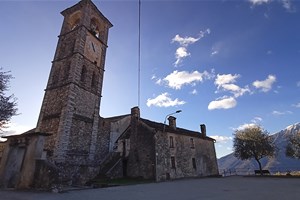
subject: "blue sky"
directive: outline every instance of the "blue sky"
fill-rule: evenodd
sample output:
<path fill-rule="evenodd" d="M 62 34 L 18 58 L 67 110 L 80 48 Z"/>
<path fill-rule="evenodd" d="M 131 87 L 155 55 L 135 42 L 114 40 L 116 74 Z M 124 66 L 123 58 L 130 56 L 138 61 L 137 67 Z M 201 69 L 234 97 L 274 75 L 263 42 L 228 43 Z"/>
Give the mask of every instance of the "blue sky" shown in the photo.
<path fill-rule="evenodd" d="M 300 120 L 300 25 L 300 2 L 287 0 L 202 1 L 160 0 L 142 0 L 141 7 L 141 66 L 140 74 L 141 80 L 140 101 L 141 117 L 163 123 L 166 115 L 180 109 L 183 112 L 176 114 L 177 126 L 200 132 L 200 124 L 206 124 L 208 135 L 217 139 L 216 148 L 218 158 L 232 151 L 232 135 L 235 129 L 254 124 L 259 124 L 272 134 Z M 63 19 L 59 12 L 77 3 L 77 1 L 16 0 L 10 1 L 0 0 L 0 20 L 2 27 L 0 33 L 0 66 L 6 71 L 10 70 L 14 78 L 11 82 L 10 92 L 18 98 L 19 115 L 13 118 L 7 133 L 19 133 L 35 127 L 36 125 L 56 46 Z M 94 2 L 102 13 L 115 25 L 110 29 L 100 113 L 103 118 L 130 113 L 130 108 L 138 105 L 138 1 L 126 1 L 104 0 Z"/>

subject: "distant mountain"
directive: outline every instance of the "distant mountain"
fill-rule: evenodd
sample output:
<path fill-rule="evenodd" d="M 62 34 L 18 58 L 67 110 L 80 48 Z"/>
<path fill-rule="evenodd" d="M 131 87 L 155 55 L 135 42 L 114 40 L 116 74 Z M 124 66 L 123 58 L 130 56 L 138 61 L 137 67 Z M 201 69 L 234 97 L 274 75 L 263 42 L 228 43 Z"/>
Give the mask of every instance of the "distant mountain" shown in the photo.
<path fill-rule="evenodd" d="M 287 140 L 289 136 L 300 132 L 300 123 L 296 123 L 287 127 L 283 130 L 272 135 L 274 137 L 274 141 L 278 149 L 276 156 L 269 158 L 265 158 L 261 159 L 263 169 L 268 169 L 272 173 L 280 172 L 295 171 L 300 171 L 300 159 L 295 159 L 286 157 L 285 153 L 285 149 L 287 145 Z M 221 174 L 225 173 L 240 174 L 252 174 L 254 170 L 259 168 L 257 163 L 254 159 L 248 160 L 239 160 L 232 153 L 219 159 L 218 160 L 219 170 Z"/>

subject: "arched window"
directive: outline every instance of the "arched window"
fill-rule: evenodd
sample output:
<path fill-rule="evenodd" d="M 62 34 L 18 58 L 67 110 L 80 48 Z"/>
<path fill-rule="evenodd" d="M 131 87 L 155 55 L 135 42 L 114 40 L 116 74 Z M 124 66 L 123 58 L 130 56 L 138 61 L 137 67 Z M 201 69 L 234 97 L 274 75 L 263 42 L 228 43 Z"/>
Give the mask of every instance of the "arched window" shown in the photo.
<path fill-rule="evenodd" d="M 100 35 L 99 27 L 96 19 L 94 17 L 92 20 L 91 18 L 90 29 L 90 30 L 94 36 L 95 35 L 98 39 Z"/>
<path fill-rule="evenodd" d="M 64 78 L 63 76 L 64 79 L 68 79 L 69 75 L 70 67 L 70 62 L 68 62 L 65 67 L 64 70 Z"/>
<path fill-rule="evenodd" d="M 52 83 L 54 84 L 58 83 L 60 76 L 60 69 L 58 66 L 56 69 L 55 67 L 52 77 Z"/>
<path fill-rule="evenodd" d="M 73 30 L 77 27 L 79 26 L 80 20 L 81 19 L 77 19 L 71 26 L 71 30 Z"/>
<path fill-rule="evenodd" d="M 92 77 L 91 87 L 94 88 L 97 86 L 97 77 L 94 71 Z"/>
<path fill-rule="evenodd" d="M 68 22 L 68 26 L 69 30 L 73 30 L 77 27 L 79 26 L 82 13 L 80 12 L 82 11 L 78 11 L 76 12 L 69 17 Z"/>
<path fill-rule="evenodd" d="M 83 65 L 81 73 L 81 79 L 80 77 L 81 82 L 85 82 L 87 70 L 85 65 Z"/>

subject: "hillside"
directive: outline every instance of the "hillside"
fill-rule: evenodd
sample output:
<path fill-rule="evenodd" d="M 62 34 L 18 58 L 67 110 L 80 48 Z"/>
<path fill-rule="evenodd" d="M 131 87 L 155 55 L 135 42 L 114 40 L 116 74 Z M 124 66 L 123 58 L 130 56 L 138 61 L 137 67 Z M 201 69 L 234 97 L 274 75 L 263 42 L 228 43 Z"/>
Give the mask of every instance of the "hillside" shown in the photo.
<path fill-rule="evenodd" d="M 275 138 L 274 141 L 278 149 L 276 156 L 269 158 L 263 158 L 261 161 L 263 168 L 269 170 L 273 173 L 279 172 L 296 171 L 300 171 L 300 160 L 295 159 L 291 158 L 285 156 L 285 148 L 287 144 L 287 140 L 289 136 L 300 132 L 300 123 L 296 123 L 285 128 L 285 129 L 278 132 L 272 135 Z M 223 175 L 224 171 L 228 173 L 247 174 L 252 173 L 254 169 L 258 169 L 258 164 L 254 159 L 250 160 L 245 160 L 243 161 L 236 158 L 233 153 L 218 159 L 219 170 Z"/>

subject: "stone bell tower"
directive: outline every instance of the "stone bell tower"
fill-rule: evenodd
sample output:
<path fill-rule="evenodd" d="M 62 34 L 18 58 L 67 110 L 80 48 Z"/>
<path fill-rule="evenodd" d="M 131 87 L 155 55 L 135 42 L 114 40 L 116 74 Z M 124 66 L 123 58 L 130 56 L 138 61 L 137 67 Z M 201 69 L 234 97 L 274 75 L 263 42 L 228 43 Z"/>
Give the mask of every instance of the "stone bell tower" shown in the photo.
<path fill-rule="evenodd" d="M 42 105 L 36 130 L 38 132 L 42 132 L 52 134 L 46 139 L 44 148 L 47 153 L 47 159 L 60 163 L 66 162 L 76 164 L 86 163 L 94 159 L 96 140 L 99 129 L 99 114 L 103 81 L 105 59 L 109 29 L 112 25 L 90 0 L 83 0 L 75 5 L 61 12 L 64 17 L 64 19 L 57 46 Z"/>

